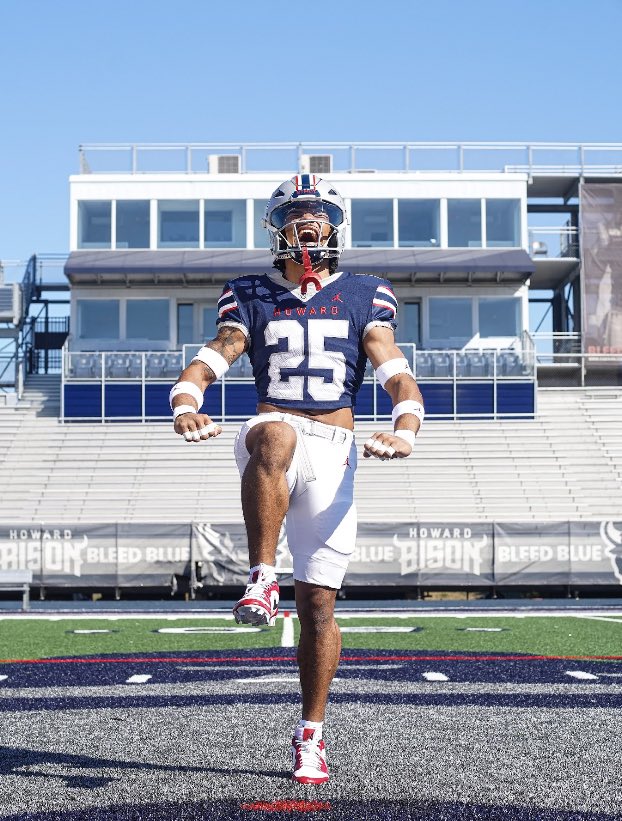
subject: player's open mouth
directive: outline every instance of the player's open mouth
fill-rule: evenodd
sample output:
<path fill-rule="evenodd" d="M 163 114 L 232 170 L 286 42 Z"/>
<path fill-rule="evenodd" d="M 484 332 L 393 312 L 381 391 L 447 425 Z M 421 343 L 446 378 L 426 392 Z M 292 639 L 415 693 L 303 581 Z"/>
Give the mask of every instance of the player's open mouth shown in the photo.
<path fill-rule="evenodd" d="M 306 242 L 317 242 L 319 235 L 319 230 L 314 226 L 310 225 L 302 227 L 298 231 L 298 235 L 300 240 Z"/>

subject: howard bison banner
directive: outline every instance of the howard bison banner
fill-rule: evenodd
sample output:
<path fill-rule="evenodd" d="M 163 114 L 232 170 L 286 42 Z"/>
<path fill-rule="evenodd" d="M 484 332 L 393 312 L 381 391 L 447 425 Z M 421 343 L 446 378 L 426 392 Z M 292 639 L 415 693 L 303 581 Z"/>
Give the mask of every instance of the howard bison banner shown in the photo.
<path fill-rule="evenodd" d="M 161 586 L 169 584 L 172 573 L 185 573 L 190 565 L 190 546 L 191 526 L 187 524 L 44 524 L 0 525 L 0 570 L 32 569 L 34 585 L 83 587 L 104 586 Z"/>
<path fill-rule="evenodd" d="M 483 587 L 493 585 L 622 585 L 622 519 L 591 522 L 526 523 L 435 523 L 360 524 L 355 548 L 344 585 L 372 585 Z M 248 561 L 246 536 L 243 524 L 83 524 L 41 525 L 24 523 L 0 526 L 0 570 L 32 570 L 34 585 L 78 587 L 115 587 L 167 586 L 174 575 L 190 577 L 194 570 L 201 574 L 205 585 L 243 584 L 247 579 Z M 292 561 L 283 529 L 277 549 L 277 569 L 286 585 L 292 574 Z"/>

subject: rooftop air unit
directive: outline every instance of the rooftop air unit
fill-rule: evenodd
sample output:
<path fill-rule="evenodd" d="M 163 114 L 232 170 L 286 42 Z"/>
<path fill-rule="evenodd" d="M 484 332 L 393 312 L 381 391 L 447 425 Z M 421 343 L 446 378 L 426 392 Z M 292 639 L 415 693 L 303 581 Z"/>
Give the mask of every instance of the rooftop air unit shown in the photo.
<path fill-rule="evenodd" d="M 0 322 L 4 322 L 16 325 L 20 324 L 22 317 L 21 288 L 17 282 L 12 284 L 4 285 L 0 286 Z"/>
<path fill-rule="evenodd" d="M 208 155 L 208 169 L 210 174 L 240 174 L 240 155 L 230 154 L 228 155 Z"/>
<path fill-rule="evenodd" d="M 332 155 L 301 155 L 300 162 L 300 173 L 310 173 L 319 175 L 332 173 Z"/>

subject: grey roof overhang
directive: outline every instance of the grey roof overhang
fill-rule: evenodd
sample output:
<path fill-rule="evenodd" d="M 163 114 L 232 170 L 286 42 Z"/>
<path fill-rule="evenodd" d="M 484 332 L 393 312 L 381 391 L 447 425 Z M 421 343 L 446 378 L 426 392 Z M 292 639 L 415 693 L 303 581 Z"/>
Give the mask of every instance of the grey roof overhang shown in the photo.
<path fill-rule="evenodd" d="M 272 269 L 271 253 L 265 249 L 245 250 L 234 249 L 176 250 L 158 250 L 105 250 L 72 252 L 65 265 L 65 273 L 72 284 L 201 284 L 222 281 L 245 274 L 261 274 Z M 385 276 L 395 282 L 474 282 L 525 281 L 536 268 L 526 251 L 519 249 L 356 248 L 343 251 L 339 268 L 357 274 L 365 273 Z"/>

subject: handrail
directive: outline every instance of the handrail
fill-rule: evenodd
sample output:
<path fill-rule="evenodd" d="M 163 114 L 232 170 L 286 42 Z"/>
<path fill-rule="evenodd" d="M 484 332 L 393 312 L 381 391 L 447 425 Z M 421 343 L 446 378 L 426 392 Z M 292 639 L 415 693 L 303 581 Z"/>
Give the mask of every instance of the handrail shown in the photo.
<path fill-rule="evenodd" d="M 398 158 L 392 171 L 468 171 L 535 174 L 540 173 L 558 174 L 567 173 L 580 175 L 593 168 L 594 173 L 622 174 L 622 143 L 522 142 L 381 141 L 375 142 L 312 141 L 308 142 L 250 142 L 246 143 L 224 142 L 138 143 L 88 143 L 79 145 L 79 166 L 81 174 L 100 173 L 119 173 L 119 169 L 94 171 L 87 156 L 103 152 L 124 153 L 129 173 L 143 173 L 150 170 L 140 165 L 145 154 L 159 152 L 179 152 L 179 173 L 207 173 L 206 158 L 211 153 L 223 153 L 240 156 L 240 173 L 290 171 L 300 167 L 301 157 L 305 154 L 333 152 L 334 172 L 356 173 L 357 169 L 367 171 L 373 168 L 373 161 L 360 160 L 360 154 L 369 151 L 382 151 Z M 269 168 L 265 163 L 269 151 L 279 155 L 277 168 Z M 450 161 L 438 168 L 439 152 L 450 156 Z M 199 170 L 194 167 L 195 153 L 200 153 L 201 163 Z M 590 152 L 599 152 L 598 162 L 590 162 Z M 550 161 L 552 152 L 560 154 L 558 163 Z M 283 152 L 291 152 L 291 161 L 284 163 Z M 610 152 L 609 162 L 603 162 L 603 152 Z M 538 163 L 538 154 L 546 152 L 543 162 Z M 382 171 L 390 173 L 389 169 L 383 166 Z"/>

